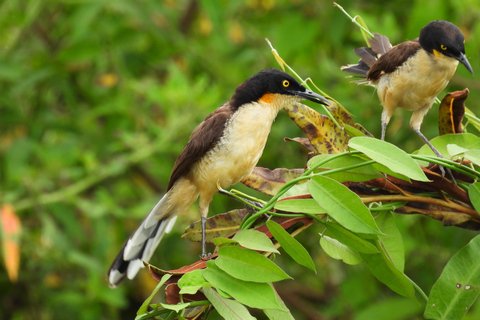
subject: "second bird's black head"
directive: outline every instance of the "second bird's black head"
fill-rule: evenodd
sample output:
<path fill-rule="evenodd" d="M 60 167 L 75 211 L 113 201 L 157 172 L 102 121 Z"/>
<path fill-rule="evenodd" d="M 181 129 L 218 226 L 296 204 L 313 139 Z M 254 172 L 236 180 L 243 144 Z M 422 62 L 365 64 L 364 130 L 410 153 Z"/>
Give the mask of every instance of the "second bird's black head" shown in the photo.
<path fill-rule="evenodd" d="M 472 68 L 465 54 L 464 44 L 465 40 L 464 36 L 458 27 L 454 24 L 447 21 L 440 20 L 436 20 L 429 23 L 421 30 L 419 40 L 422 48 L 431 53 L 437 55 L 441 54 L 455 59 L 464 65 L 469 72 L 473 74 Z"/>
<path fill-rule="evenodd" d="M 231 105 L 236 108 L 237 108 L 246 103 L 256 102 L 266 94 L 269 93 L 296 96 L 321 104 L 328 105 L 328 101 L 321 95 L 311 91 L 307 90 L 291 76 L 280 70 L 271 68 L 263 70 L 252 76 L 236 88 L 235 92 L 230 101 Z"/>

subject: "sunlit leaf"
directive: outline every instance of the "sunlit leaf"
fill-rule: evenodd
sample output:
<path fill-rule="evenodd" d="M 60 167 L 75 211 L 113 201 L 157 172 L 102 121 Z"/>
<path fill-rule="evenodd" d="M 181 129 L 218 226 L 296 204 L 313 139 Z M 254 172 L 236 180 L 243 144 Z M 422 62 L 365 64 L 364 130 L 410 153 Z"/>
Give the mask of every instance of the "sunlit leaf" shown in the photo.
<path fill-rule="evenodd" d="M 384 233 L 378 236 L 383 248 L 390 259 L 394 264 L 399 271 L 403 272 L 405 263 L 405 251 L 403 239 L 401 234 L 397 227 L 396 227 L 393 215 L 389 212 L 379 214 L 376 218 L 376 221 L 380 229 Z"/>
<path fill-rule="evenodd" d="M 289 199 L 278 201 L 275 205 L 275 209 L 288 212 L 303 213 L 318 214 L 322 214 L 327 212 L 321 207 L 318 204 L 315 200 L 310 198 L 311 199 Z"/>
<path fill-rule="evenodd" d="M 269 259 L 257 252 L 250 250 L 234 246 L 230 246 L 228 247 L 221 247 L 219 250 L 219 255 L 216 261 L 216 265 L 231 276 L 245 281 L 264 282 L 272 282 L 291 278 L 287 274 Z"/>
<path fill-rule="evenodd" d="M 461 319 L 466 312 L 472 305 L 478 297 L 480 290 L 480 254 L 480 236 L 477 236 L 451 258 L 445 267 L 440 277 L 434 285 L 431 290 L 424 316 L 428 319 Z"/>
<path fill-rule="evenodd" d="M 321 207 L 325 209 L 329 215 L 344 227 L 354 232 L 373 234 L 381 234 L 369 210 L 363 203 L 359 196 L 348 189 L 348 188 L 334 180 L 323 176 L 315 176 L 308 183 L 308 187 L 313 197 Z"/>
<path fill-rule="evenodd" d="M 429 180 L 416 162 L 404 151 L 394 145 L 381 140 L 365 137 L 354 137 L 349 142 L 349 146 L 352 148 L 362 152 L 370 158 L 387 167 L 391 170 L 402 174 L 414 180 L 429 182 Z"/>
<path fill-rule="evenodd" d="M 216 264 L 217 261 L 210 260 L 207 264 L 207 269 L 203 270 L 203 275 L 207 281 L 217 288 L 221 289 L 230 295 L 239 302 L 253 308 L 268 309 L 274 309 L 285 310 L 277 302 L 273 288 L 267 283 L 263 283 L 244 281 L 233 277 L 219 268 Z"/>
<path fill-rule="evenodd" d="M 236 233 L 233 239 L 237 241 L 241 246 L 253 250 L 267 252 L 279 253 L 269 238 L 265 234 L 255 230 L 242 230 Z"/>
<path fill-rule="evenodd" d="M 345 263 L 351 265 L 355 265 L 361 263 L 363 260 L 361 256 L 337 240 L 329 237 L 323 234 L 320 239 L 320 244 L 323 250 L 331 257 L 337 260 L 341 260 Z"/>
<path fill-rule="evenodd" d="M 379 252 L 375 245 L 365 239 L 362 238 L 358 235 L 346 229 L 340 225 L 334 222 L 326 222 L 326 226 L 328 230 L 330 236 L 336 239 L 340 242 L 348 247 L 352 250 L 367 254 L 374 254 Z M 379 236 L 375 235 L 375 239 Z"/>

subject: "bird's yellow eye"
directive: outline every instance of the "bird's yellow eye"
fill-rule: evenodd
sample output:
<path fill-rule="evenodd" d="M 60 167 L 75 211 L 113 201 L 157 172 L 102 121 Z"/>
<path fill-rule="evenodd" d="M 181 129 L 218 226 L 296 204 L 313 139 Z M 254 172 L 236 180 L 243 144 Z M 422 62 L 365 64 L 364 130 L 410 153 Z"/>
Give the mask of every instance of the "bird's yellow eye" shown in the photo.
<path fill-rule="evenodd" d="M 447 47 L 446 46 L 442 44 L 441 47 L 442 50 L 447 50 Z"/>
<path fill-rule="evenodd" d="M 283 84 L 284 87 L 288 87 L 289 85 L 289 81 L 288 80 L 284 80 L 282 84 Z"/>

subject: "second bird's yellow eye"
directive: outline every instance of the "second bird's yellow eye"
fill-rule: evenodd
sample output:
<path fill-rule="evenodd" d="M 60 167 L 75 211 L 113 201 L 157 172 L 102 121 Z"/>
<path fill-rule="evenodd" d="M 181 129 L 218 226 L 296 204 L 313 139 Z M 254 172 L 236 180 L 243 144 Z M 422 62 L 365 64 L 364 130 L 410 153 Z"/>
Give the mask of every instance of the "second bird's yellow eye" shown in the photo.
<path fill-rule="evenodd" d="M 288 80 L 284 80 L 283 82 L 283 86 L 286 87 L 290 86 L 289 85 L 289 81 Z"/>
<path fill-rule="evenodd" d="M 447 47 L 446 46 L 442 44 L 441 47 L 442 50 L 447 50 Z"/>

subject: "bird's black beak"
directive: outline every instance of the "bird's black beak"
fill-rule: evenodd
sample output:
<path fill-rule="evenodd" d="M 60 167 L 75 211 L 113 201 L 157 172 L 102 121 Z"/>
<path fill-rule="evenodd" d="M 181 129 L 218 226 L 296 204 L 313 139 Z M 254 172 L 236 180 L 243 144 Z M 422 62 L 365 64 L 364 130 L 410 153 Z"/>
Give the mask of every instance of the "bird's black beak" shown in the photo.
<path fill-rule="evenodd" d="M 321 95 L 311 91 L 307 90 L 305 91 L 296 91 L 290 92 L 293 94 L 314 102 L 325 105 L 329 105 L 329 103 L 327 99 Z"/>
<path fill-rule="evenodd" d="M 469 72 L 473 75 L 473 70 L 465 54 L 463 53 L 459 53 L 461 54 L 457 57 L 455 57 L 458 61 L 464 65 Z"/>

